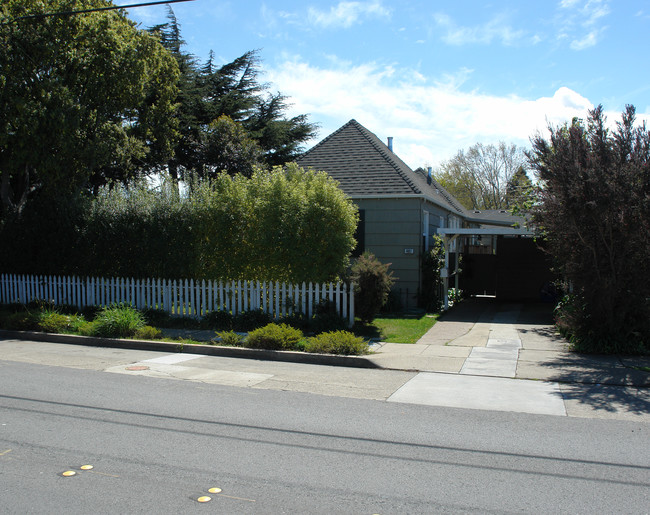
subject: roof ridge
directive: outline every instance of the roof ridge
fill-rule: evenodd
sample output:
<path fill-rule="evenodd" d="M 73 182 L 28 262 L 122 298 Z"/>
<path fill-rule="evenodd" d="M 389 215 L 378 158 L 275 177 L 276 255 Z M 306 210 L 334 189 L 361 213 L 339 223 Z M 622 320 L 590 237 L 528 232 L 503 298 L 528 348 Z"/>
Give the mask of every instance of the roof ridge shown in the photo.
<path fill-rule="evenodd" d="M 393 152 L 373 133 L 354 119 L 346 124 L 347 125 L 352 123 L 374 148 L 386 159 L 399 175 L 404 180 L 414 193 L 419 194 L 424 193 L 417 186 L 413 180 L 405 174 L 403 169 L 394 159 L 398 159 L 409 171 L 413 172 L 409 166 L 405 163 Z"/>
<path fill-rule="evenodd" d="M 326 142 L 333 138 L 336 135 L 342 131 L 347 127 L 351 125 L 356 126 L 360 125 L 355 119 L 351 119 L 346 123 L 338 129 L 327 136 L 312 147 L 299 156 L 302 158 L 310 153 L 314 150 L 320 147 Z"/>

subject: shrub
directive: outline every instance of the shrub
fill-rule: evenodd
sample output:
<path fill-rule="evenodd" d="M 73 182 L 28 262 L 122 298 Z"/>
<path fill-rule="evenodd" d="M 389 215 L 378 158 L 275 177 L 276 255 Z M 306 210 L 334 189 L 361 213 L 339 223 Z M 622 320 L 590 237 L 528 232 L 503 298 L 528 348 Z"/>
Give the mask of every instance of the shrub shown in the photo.
<path fill-rule="evenodd" d="M 248 331 L 262 327 L 270 323 L 272 319 L 271 315 L 259 309 L 255 310 L 244 311 L 234 316 L 233 321 L 233 328 L 240 331 Z"/>
<path fill-rule="evenodd" d="M 128 306 L 120 305 L 105 308 L 98 314 L 93 323 L 93 335 L 95 336 L 112 338 L 117 337 L 127 338 L 135 335 L 137 331 L 145 326 L 145 320 L 141 313 Z"/>
<path fill-rule="evenodd" d="M 162 338 L 162 332 L 160 329 L 147 325 L 137 330 L 134 335 L 135 339 L 146 340 L 154 340 Z"/>
<path fill-rule="evenodd" d="M 309 329 L 316 334 L 322 333 L 328 331 L 334 331 L 346 329 L 348 324 L 346 319 L 339 315 L 335 303 L 328 301 L 323 301 L 316 307 L 314 315 L 308 324 Z"/>
<path fill-rule="evenodd" d="M 161 309 L 145 308 L 147 309 L 140 310 L 147 324 L 158 327 L 168 327 L 172 325 L 171 318 L 170 314 L 166 311 Z"/>
<path fill-rule="evenodd" d="M 382 264 L 372 253 L 366 252 L 356 260 L 351 270 L 351 279 L 355 284 L 355 305 L 356 313 L 363 322 L 370 323 L 381 308 L 386 302 L 392 285 L 395 279 L 392 273 L 388 269 L 391 264 Z"/>
<path fill-rule="evenodd" d="M 216 337 L 220 340 L 219 343 L 229 346 L 241 346 L 243 340 L 242 336 L 235 332 L 231 330 L 227 331 L 216 332 Z"/>
<path fill-rule="evenodd" d="M 102 310 L 102 306 L 85 306 L 79 310 L 72 313 L 73 314 L 77 313 L 81 316 L 87 321 L 90 321 L 95 319 L 98 313 Z"/>
<path fill-rule="evenodd" d="M 570 317 L 564 308 L 561 322 L 571 334 L 577 349 L 600 353 L 627 353 L 648 352 L 650 345 L 650 178 L 648 172 L 650 164 L 650 134 L 645 125 L 636 123 L 635 107 L 627 106 L 615 129 L 609 129 L 602 105 L 590 111 L 585 121 L 576 118 L 569 124 L 550 128 L 550 141 L 539 135 L 532 140 L 533 150 L 528 155 L 539 179 L 536 203 L 533 209 L 533 222 L 545 240 L 545 245 L 554 258 L 556 270 L 570 284 L 579 301 Z"/>
<path fill-rule="evenodd" d="M 45 332 L 52 333 L 58 333 L 77 332 L 79 327 L 85 322 L 84 318 L 78 315 L 67 315 L 54 310 L 47 309 L 38 314 L 38 324 L 40 329 Z"/>
<path fill-rule="evenodd" d="M 392 290 L 389 292 L 387 300 L 383 307 L 382 306 L 381 312 L 386 313 L 394 313 L 403 311 L 404 307 L 403 303 L 400 297 L 400 293 L 394 289 L 390 289 Z"/>
<path fill-rule="evenodd" d="M 201 326 L 201 322 L 197 318 L 190 316 L 170 316 L 170 326 L 173 327 L 187 329 L 199 329 Z"/>
<path fill-rule="evenodd" d="M 23 310 L 16 312 L 7 314 L 4 320 L 4 327 L 9 330 L 37 331 L 40 330 L 38 315 L 37 314 L 27 310 Z"/>
<path fill-rule="evenodd" d="M 215 310 L 207 313 L 201 321 L 201 326 L 204 328 L 226 331 L 232 330 L 233 324 L 233 315 L 229 311 L 223 310 Z"/>
<path fill-rule="evenodd" d="M 84 336 L 93 336 L 94 334 L 94 322 L 90 321 L 91 322 L 87 321 L 79 325 L 77 330 L 78 334 Z"/>
<path fill-rule="evenodd" d="M 291 350 L 296 348 L 298 343 L 303 337 L 303 332 L 285 324 L 279 324 L 271 323 L 249 333 L 245 341 L 246 346 L 252 348 L 278 350 L 278 349 Z"/>
<path fill-rule="evenodd" d="M 463 291 L 459 289 L 454 288 L 450 288 L 449 290 L 448 288 L 448 299 L 450 306 L 460 302 L 462 300 L 463 296 Z"/>
<path fill-rule="evenodd" d="M 306 352 L 333 354 L 354 355 L 366 354 L 369 352 L 367 343 L 363 338 L 355 336 L 353 333 L 346 331 L 333 331 L 320 334 L 307 340 L 305 347 Z"/>
<path fill-rule="evenodd" d="M 308 331 L 310 328 L 310 321 L 306 315 L 302 313 L 298 312 L 294 312 L 281 318 L 279 322 L 286 324 L 299 329 L 303 331 Z"/>
<path fill-rule="evenodd" d="M 418 303 L 429 312 L 437 312 L 441 310 L 443 302 L 442 294 L 443 290 L 443 280 L 440 275 L 440 271 L 444 268 L 445 262 L 445 252 L 443 240 L 440 236 L 434 235 L 431 249 L 423 254 L 421 259 L 422 281 L 422 285 L 418 293 Z"/>

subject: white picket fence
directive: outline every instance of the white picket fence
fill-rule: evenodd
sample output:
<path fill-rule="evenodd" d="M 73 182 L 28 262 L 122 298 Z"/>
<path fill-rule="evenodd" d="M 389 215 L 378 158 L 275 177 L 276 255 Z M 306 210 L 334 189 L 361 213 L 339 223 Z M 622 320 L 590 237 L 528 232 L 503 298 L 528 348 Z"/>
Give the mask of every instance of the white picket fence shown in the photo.
<path fill-rule="evenodd" d="M 354 296 L 353 287 L 344 283 L 314 284 L 310 283 L 301 285 L 273 282 L 145 279 L 77 277 L 1 274 L 0 279 L 0 303 L 26 303 L 39 300 L 59 305 L 71 305 L 80 308 L 91 306 L 109 306 L 115 304 L 126 304 L 138 309 L 162 309 L 171 315 L 201 317 L 212 311 L 225 310 L 235 315 L 243 311 L 262 310 L 276 319 L 298 312 L 311 317 L 319 304 L 328 301 L 335 305 L 338 313 L 347 320 L 351 327 L 354 322 Z"/>

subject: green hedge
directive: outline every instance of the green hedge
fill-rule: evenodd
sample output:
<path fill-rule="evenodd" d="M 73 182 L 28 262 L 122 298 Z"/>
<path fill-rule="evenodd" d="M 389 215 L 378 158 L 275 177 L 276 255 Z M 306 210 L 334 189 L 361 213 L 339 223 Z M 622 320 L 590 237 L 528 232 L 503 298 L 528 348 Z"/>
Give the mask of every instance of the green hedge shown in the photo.
<path fill-rule="evenodd" d="M 36 199 L 28 211 L 29 216 L 6 223 L 0 227 L 0 270 L 11 273 L 68 274 L 99 276 L 185 278 L 193 277 L 291 282 L 327 282 L 342 276 L 348 265 L 348 257 L 355 244 L 354 235 L 358 218 L 357 208 L 326 174 L 303 170 L 293 163 L 284 168 L 277 167 L 270 171 L 256 171 L 251 178 L 222 174 L 209 181 L 189 185 L 180 192 L 171 181 L 164 180 L 154 188 L 145 183 L 101 189 L 94 198 L 65 198 L 43 201 Z"/>

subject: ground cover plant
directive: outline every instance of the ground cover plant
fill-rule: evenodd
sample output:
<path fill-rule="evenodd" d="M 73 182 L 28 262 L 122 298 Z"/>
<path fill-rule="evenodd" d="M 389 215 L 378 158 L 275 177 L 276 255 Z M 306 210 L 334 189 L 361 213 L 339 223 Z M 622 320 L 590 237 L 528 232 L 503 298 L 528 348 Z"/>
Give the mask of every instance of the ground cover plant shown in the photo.
<path fill-rule="evenodd" d="M 158 310 L 148 310 L 141 312 L 127 305 L 121 305 L 85 310 L 94 318 L 90 321 L 77 313 L 65 313 L 64 309 L 54 308 L 48 305 L 37 303 L 31 306 L 15 305 L 0 307 L 0 329 L 38 331 L 110 338 L 132 338 L 140 340 L 164 340 L 182 345 L 207 343 L 187 338 L 164 338 L 164 331 L 146 323 L 157 320 L 164 323 L 165 328 L 187 329 L 189 317 L 170 317 Z M 288 350 L 335 354 L 356 355 L 368 353 L 368 343 L 364 336 L 340 329 L 341 321 L 325 308 L 320 319 L 317 313 L 312 319 L 323 330 L 310 332 L 315 335 L 307 339 L 301 329 L 285 323 L 269 323 L 251 330 L 246 336 L 229 328 L 215 332 L 215 337 L 208 343 L 232 346 L 242 346 L 259 349 Z M 268 316 L 263 317 L 255 312 L 243 318 L 262 323 L 268 321 Z M 365 325 L 366 333 L 373 335 L 383 334 L 378 327 Z M 294 315 L 285 319 L 294 318 L 309 328 L 305 318 Z M 199 329 L 203 325 L 197 320 L 193 319 L 190 329 Z M 233 321 L 234 317 L 227 318 L 222 311 L 215 319 Z M 74 311 L 75 307 L 67 306 L 65 311 Z M 329 327 L 325 322 L 329 319 L 334 321 Z"/>
<path fill-rule="evenodd" d="M 388 343 L 400 343 L 409 344 L 416 343 L 437 321 L 439 314 L 427 314 L 423 313 L 414 314 L 397 313 L 389 314 L 383 314 L 375 318 L 370 324 L 357 320 L 353 329 L 354 334 Z"/>
<path fill-rule="evenodd" d="M 231 330 L 229 331 L 218 331 L 215 336 L 219 339 L 215 343 L 219 343 L 223 345 L 230 346 L 241 346 L 243 343 L 243 336 Z"/>

